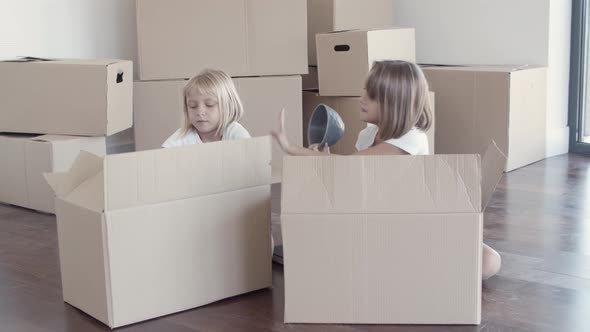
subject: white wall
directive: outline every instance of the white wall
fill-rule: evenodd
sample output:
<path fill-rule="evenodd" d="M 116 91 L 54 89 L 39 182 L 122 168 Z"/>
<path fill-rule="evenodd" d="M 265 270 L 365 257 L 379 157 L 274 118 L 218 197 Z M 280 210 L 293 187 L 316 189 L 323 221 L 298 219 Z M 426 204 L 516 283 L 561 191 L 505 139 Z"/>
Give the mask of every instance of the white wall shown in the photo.
<path fill-rule="evenodd" d="M 569 150 L 569 134 L 568 119 L 569 97 L 569 81 L 571 22 L 572 0 L 551 0 L 550 5 L 549 37 L 548 58 L 548 103 L 547 126 L 547 157 L 565 153 Z"/>
<path fill-rule="evenodd" d="M 416 27 L 417 59 L 418 63 L 445 64 L 525 64 L 549 66 L 548 75 L 547 146 L 545 155 L 550 156 L 568 152 L 569 130 L 567 126 L 569 70 L 569 50 L 571 15 L 571 0 L 446 0 L 442 1 L 426 0 L 394 0 L 394 17 L 396 25 Z"/>
<path fill-rule="evenodd" d="M 135 17 L 135 0 L 0 0 L 0 58 L 12 57 L 26 55 L 42 57 L 87 58 L 110 58 L 127 59 L 135 61 L 137 57 Z M 127 144 L 132 140 L 132 131 L 127 131 L 107 138 L 107 145 L 111 148 Z"/>

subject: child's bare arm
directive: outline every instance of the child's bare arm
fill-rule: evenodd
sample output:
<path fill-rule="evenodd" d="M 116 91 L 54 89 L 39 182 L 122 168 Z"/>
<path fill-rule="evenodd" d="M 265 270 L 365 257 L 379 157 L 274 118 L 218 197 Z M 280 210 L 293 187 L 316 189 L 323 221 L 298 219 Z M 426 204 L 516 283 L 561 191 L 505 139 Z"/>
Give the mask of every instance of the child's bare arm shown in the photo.
<path fill-rule="evenodd" d="M 290 143 L 287 137 L 285 127 L 285 110 L 283 109 L 280 114 L 279 131 L 272 131 L 272 135 L 277 141 L 283 150 L 287 153 L 291 155 L 308 156 L 314 156 L 329 155 L 329 150 L 326 145 L 322 151 L 320 151 L 318 145 L 311 146 L 308 148 L 296 145 Z"/>

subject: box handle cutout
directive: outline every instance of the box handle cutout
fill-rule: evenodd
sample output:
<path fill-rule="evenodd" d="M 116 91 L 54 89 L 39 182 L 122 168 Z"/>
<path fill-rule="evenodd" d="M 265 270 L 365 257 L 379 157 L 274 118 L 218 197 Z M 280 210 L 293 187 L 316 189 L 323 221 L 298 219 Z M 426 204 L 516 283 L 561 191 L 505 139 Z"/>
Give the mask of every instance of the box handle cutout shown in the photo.
<path fill-rule="evenodd" d="M 334 48 L 335 51 L 338 52 L 346 52 L 350 50 L 350 46 L 348 45 L 336 45 Z"/>
<path fill-rule="evenodd" d="M 123 78 L 124 72 L 118 72 L 117 74 L 116 83 L 121 83 L 123 82 Z"/>

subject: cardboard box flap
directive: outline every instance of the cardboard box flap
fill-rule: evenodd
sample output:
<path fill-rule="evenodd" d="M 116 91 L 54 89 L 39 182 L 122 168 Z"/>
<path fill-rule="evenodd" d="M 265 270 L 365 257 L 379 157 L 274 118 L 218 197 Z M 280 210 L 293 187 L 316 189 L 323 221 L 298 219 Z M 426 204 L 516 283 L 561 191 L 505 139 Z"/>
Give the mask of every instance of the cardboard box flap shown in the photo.
<path fill-rule="evenodd" d="M 544 67 L 525 64 L 507 65 L 442 65 L 426 64 L 422 64 L 423 70 L 432 70 L 455 71 L 480 72 L 492 72 L 509 73 L 517 71 L 528 70 L 533 69 L 544 68 Z"/>
<path fill-rule="evenodd" d="M 22 57 L 10 58 L 6 58 L 0 59 L 0 62 L 36 62 L 51 61 L 55 61 L 55 59 L 26 56 L 20 56 Z"/>
<path fill-rule="evenodd" d="M 60 173 L 44 173 L 45 178 L 57 197 L 73 204 L 95 211 L 100 212 L 104 211 L 104 176 L 103 172 L 104 166 L 104 162 L 103 158 L 86 151 L 82 150 L 74 163 L 68 172 Z"/>
<path fill-rule="evenodd" d="M 492 141 L 483 157 L 482 164 L 482 205 L 481 209 L 483 212 L 489 203 L 497 185 L 503 175 L 507 160 L 507 157 L 503 154 L 494 141 Z"/>
<path fill-rule="evenodd" d="M 68 141 L 76 139 L 79 139 L 79 137 L 68 136 L 62 135 L 44 135 L 40 136 L 37 136 L 32 138 L 33 141 L 43 142 L 47 142 L 49 143 L 63 141 Z"/>
<path fill-rule="evenodd" d="M 25 57 L 21 57 L 21 58 L 2 60 L 0 62 L 12 62 L 35 63 L 50 63 L 54 64 L 75 65 L 90 65 L 107 66 L 114 63 L 121 62 L 126 62 L 130 60 L 105 59 L 55 59 L 45 58 Z"/>
<path fill-rule="evenodd" d="M 282 210 L 284 214 L 330 214 L 351 213 L 374 214 L 397 213 L 476 213 L 481 211 L 481 192 L 480 159 L 478 155 L 432 155 L 430 156 L 357 156 L 307 157 L 286 157 L 284 161 L 282 196 Z"/>
<path fill-rule="evenodd" d="M 330 34 L 347 33 L 351 33 L 351 32 L 364 34 L 364 33 L 377 31 L 388 30 L 404 30 L 408 29 L 413 30 L 413 28 L 407 27 L 400 27 L 386 26 L 382 26 L 384 27 L 379 27 L 368 29 L 345 29 L 319 33 L 317 34 Z"/>
<path fill-rule="evenodd" d="M 271 184 L 271 142 L 269 136 L 249 139 L 225 141 L 181 147 L 106 156 L 105 160 L 106 202 L 106 210 L 110 211 L 149 204 L 153 204 L 208 195 Z"/>
<path fill-rule="evenodd" d="M 38 137 L 38 135 L 27 134 L 13 133 L 2 133 L 1 132 L 0 137 L 6 140 L 17 140 L 21 141 L 24 140 L 29 141 L 35 138 L 36 137 Z"/>

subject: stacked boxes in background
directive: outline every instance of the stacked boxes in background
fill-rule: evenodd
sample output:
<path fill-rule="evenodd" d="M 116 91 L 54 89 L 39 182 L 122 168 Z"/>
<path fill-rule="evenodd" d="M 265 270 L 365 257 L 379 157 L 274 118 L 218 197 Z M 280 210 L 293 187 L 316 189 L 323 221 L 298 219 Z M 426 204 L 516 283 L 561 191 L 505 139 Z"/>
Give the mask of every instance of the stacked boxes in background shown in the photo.
<path fill-rule="evenodd" d="M 545 67 L 525 66 L 427 66 L 423 68 L 431 87 L 437 96 L 436 152 L 441 153 L 483 153 L 489 141 L 494 140 L 503 153 L 509 157 L 505 171 L 513 170 L 545 158 L 546 130 L 546 109 L 547 73 Z"/>
<path fill-rule="evenodd" d="M 67 170 L 82 149 L 101 155 L 106 154 L 105 137 L 132 127 L 132 87 L 133 70 L 131 61 L 111 60 L 54 60 L 30 58 L 0 61 L 0 152 L 4 156 L 0 161 L 0 201 L 54 214 L 53 193 L 43 179 L 42 173 Z"/>
<path fill-rule="evenodd" d="M 359 119 L 360 99 L 364 91 L 364 84 L 372 63 L 377 60 L 397 60 L 416 61 L 414 28 L 393 28 L 392 0 L 376 1 L 369 6 L 349 1 L 328 0 L 308 0 L 308 46 L 309 63 L 317 66 L 310 67 L 309 74 L 303 77 L 303 138 L 305 147 L 309 144 L 306 137 L 308 122 L 315 107 L 320 103 L 328 105 L 339 113 L 346 125 L 344 137 L 329 151 L 338 154 L 353 154 L 356 150 L 355 145 L 359 132 L 367 126 Z M 434 151 L 434 125 L 428 133 L 431 150 Z"/>
<path fill-rule="evenodd" d="M 549 105 L 548 100 L 556 104 L 559 97 L 553 96 L 551 75 L 547 75 L 547 59 L 543 60 L 542 52 L 533 52 L 527 56 L 509 47 L 526 39 L 529 51 L 535 48 L 547 50 L 547 32 L 535 36 L 533 42 L 529 33 L 512 29 L 490 30 L 483 17 L 494 17 L 494 21 L 503 20 L 502 27 L 521 22 L 521 14 L 517 11 L 488 12 L 495 7 L 489 3 L 467 3 L 474 5 L 466 9 L 471 15 L 465 15 L 447 6 L 434 10 L 429 1 L 393 0 L 394 24 L 414 27 L 417 32 L 417 61 L 423 65 L 432 90 L 436 93 L 437 107 L 436 153 L 482 153 L 490 139 L 496 140 L 499 148 L 508 156 L 507 172 L 545 158 L 552 148 L 547 146 L 547 138 L 556 133 L 546 132 L 553 127 L 546 120 Z M 547 24 L 544 18 L 543 23 L 532 21 L 527 26 L 534 26 L 538 29 Z M 482 32 L 498 32 L 482 38 Z M 555 124 L 561 135 L 563 129 L 559 124 Z M 525 6 L 523 11 L 535 10 Z M 464 27 L 466 22 L 475 23 Z M 443 16 L 447 20 L 437 20 Z M 536 61 L 530 63 L 520 61 Z"/>
<path fill-rule="evenodd" d="M 316 38 L 317 47 L 319 92 L 323 96 L 363 96 L 365 80 L 374 61 L 383 60 L 402 60 L 415 62 L 415 34 L 413 28 L 389 28 L 380 30 L 356 30 L 318 34 Z"/>
<path fill-rule="evenodd" d="M 136 97 L 134 101 L 135 136 L 136 150 L 159 148 L 166 138 L 180 127 L 183 111 L 182 90 L 188 79 L 206 68 L 221 69 L 233 77 L 244 104 L 244 116 L 240 121 L 252 136 L 269 135 L 270 131 L 278 126 L 278 113 L 285 107 L 287 114 L 288 133 L 292 142 L 302 144 L 302 116 L 301 75 L 307 73 L 306 15 L 307 11 L 306 1 L 279 2 L 271 0 L 218 0 L 214 1 L 172 0 L 163 5 L 162 0 L 145 0 L 137 2 L 138 53 L 139 57 L 139 80 L 135 84 Z M 273 142 L 273 182 L 280 182 L 281 163 L 283 154 L 277 144 Z"/>
<path fill-rule="evenodd" d="M 310 67 L 309 72 L 317 71 L 318 62 L 316 52 L 316 35 L 320 33 L 349 30 L 354 29 L 375 29 L 385 27 L 393 26 L 394 17 L 392 9 L 393 7 L 393 0 L 373 0 L 368 3 L 361 1 L 339 0 L 307 0 L 307 18 L 308 24 L 307 28 L 308 38 L 308 62 Z"/>

